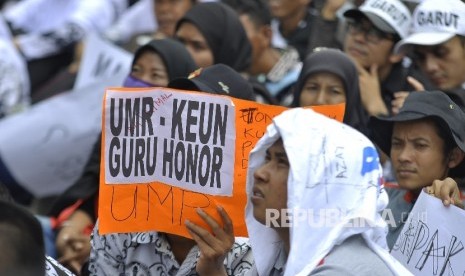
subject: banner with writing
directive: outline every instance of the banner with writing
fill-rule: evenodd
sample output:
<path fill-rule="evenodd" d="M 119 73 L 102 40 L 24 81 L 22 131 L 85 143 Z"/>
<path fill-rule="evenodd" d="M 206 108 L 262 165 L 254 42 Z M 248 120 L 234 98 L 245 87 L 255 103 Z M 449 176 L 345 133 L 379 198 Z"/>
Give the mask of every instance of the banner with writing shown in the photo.
<path fill-rule="evenodd" d="M 85 38 L 84 50 L 76 81 L 74 85 L 74 89 L 79 89 L 95 82 L 99 82 L 101 79 L 110 78 L 116 75 L 123 75 L 125 78 L 130 72 L 133 55 L 125 50 L 102 38 L 97 34 L 91 33 Z M 121 83 L 125 80 L 124 79 L 121 79 Z"/>
<path fill-rule="evenodd" d="M 196 213 L 196 208 L 200 208 L 221 222 L 215 206 L 221 205 L 233 220 L 235 236 L 247 236 L 244 218 L 244 210 L 246 202 L 245 182 L 249 152 L 264 133 L 267 126 L 272 122 L 272 118 L 287 108 L 279 106 L 273 106 L 222 96 L 163 88 L 140 89 L 114 88 L 106 91 L 103 114 L 102 165 L 100 180 L 99 211 L 99 229 L 102 234 L 113 232 L 130 232 L 154 230 L 190 237 L 184 225 L 186 219 L 207 227 Z M 344 111 L 344 104 L 340 105 L 315 107 L 315 110 L 341 121 Z"/>
<path fill-rule="evenodd" d="M 465 275 L 465 252 L 464 248 L 465 234 L 464 228 L 465 222 L 465 211 L 454 206 L 445 207 L 440 200 L 427 194 L 423 191 L 419 197 L 406 222 L 398 239 L 390 253 L 415 275 Z"/>
<path fill-rule="evenodd" d="M 105 169 L 105 182 L 108 184 L 161 182 L 174 186 L 205 194 L 231 196 L 233 179 L 235 144 L 235 123 L 233 102 L 229 98 L 219 97 L 208 97 L 204 95 L 180 93 L 171 100 L 173 93 L 159 90 L 146 97 L 143 93 L 126 93 L 121 97 L 122 93 L 110 91 L 106 95 L 111 99 L 106 102 L 106 112 L 105 117 L 109 118 L 110 124 L 105 126 L 105 161 L 107 165 Z"/>

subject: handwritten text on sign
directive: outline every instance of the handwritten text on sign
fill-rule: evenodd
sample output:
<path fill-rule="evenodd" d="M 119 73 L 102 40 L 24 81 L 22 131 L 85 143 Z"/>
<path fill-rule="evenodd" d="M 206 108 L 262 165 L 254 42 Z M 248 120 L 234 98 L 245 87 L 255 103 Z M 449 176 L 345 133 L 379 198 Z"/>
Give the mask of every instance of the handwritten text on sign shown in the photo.
<path fill-rule="evenodd" d="M 107 89 L 104 107 L 103 133 L 101 167 L 105 168 L 100 175 L 99 210 L 99 230 L 101 234 L 119 232 L 132 232 L 153 230 L 190 237 L 184 224 L 185 219 L 209 228 L 196 212 L 196 208 L 201 208 L 220 223 L 222 221 L 216 209 L 219 204 L 224 208 L 233 222 L 235 236 L 247 236 L 244 214 L 247 197 L 245 187 L 249 153 L 274 117 L 288 108 L 280 106 L 274 106 L 222 96 L 160 88 L 137 89 L 121 88 Z M 344 112 L 344 105 L 312 107 L 317 111 L 342 122 Z M 232 196 L 218 195 L 218 182 L 227 191 L 232 190 Z M 208 149 L 201 150 L 208 144 Z"/>
<path fill-rule="evenodd" d="M 393 248 L 391 253 L 395 257 L 415 275 L 465 275 L 465 252 L 464 248 L 465 234 L 464 230 L 465 220 L 465 212 L 454 206 L 444 207 L 440 200 L 422 192 L 409 216 L 407 221 Z"/>
<path fill-rule="evenodd" d="M 205 194 L 232 196 L 235 146 L 235 127 L 234 106 L 228 98 L 184 93 L 172 93 L 168 91 L 156 90 L 149 94 L 142 92 L 124 93 L 109 91 L 107 95 L 106 110 L 106 118 L 110 118 L 106 128 L 105 145 L 106 177 L 106 184 L 124 184 L 160 182 Z"/>

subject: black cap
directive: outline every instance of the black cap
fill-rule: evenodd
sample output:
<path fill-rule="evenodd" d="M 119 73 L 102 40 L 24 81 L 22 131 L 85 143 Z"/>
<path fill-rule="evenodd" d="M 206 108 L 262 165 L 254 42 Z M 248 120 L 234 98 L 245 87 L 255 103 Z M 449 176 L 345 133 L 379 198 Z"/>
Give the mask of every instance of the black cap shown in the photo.
<path fill-rule="evenodd" d="M 168 85 L 169 88 L 197 91 L 201 91 L 210 93 L 224 95 L 236 98 L 254 101 L 254 94 L 252 86 L 245 78 L 230 67 L 223 64 L 216 64 L 205 68 L 198 69 L 190 74 L 188 78 L 178 78 L 171 81 Z"/>
<path fill-rule="evenodd" d="M 415 120 L 425 118 L 436 118 L 450 133 L 458 147 L 465 153 L 465 114 L 458 105 L 453 102 L 443 91 L 425 91 L 423 92 L 412 92 L 406 99 L 398 114 L 392 117 L 371 117 L 369 123 L 370 127 L 373 131 L 373 140 L 383 152 L 390 155 L 393 126 L 394 122 L 401 122 Z"/>

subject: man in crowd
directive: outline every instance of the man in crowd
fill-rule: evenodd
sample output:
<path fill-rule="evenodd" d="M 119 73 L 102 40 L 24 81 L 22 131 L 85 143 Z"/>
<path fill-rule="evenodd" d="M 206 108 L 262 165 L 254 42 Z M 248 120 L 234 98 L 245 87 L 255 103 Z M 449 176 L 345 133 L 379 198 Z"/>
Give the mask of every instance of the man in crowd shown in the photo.
<path fill-rule="evenodd" d="M 357 64 L 359 73 L 360 91 L 363 105 L 370 115 L 391 115 L 396 113 L 410 90 L 423 90 L 424 87 L 429 88 L 426 78 L 401 54 L 394 53 L 394 47 L 397 42 L 408 35 L 411 19 L 410 10 L 399 0 L 367 0 L 359 8 L 346 11 L 344 15 L 347 20 L 348 27 L 343 49 Z"/>
<path fill-rule="evenodd" d="M 413 19 L 413 26 L 410 35 L 399 42 L 396 46 L 396 51 L 400 53 L 411 53 L 414 60 L 436 88 L 446 92 L 463 109 L 465 105 L 465 4 L 459 0 L 446 0 L 439 3 L 437 1 L 427 0 L 418 5 L 414 12 Z"/>

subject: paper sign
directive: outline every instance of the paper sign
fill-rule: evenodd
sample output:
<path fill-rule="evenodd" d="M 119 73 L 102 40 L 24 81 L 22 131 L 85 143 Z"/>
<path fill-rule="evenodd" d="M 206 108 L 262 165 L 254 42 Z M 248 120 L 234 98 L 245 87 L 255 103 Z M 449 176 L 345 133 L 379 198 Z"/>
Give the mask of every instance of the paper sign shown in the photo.
<path fill-rule="evenodd" d="M 222 96 L 163 88 L 141 89 L 115 88 L 107 90 L 104 103 L 102 151 L 101 166 L 106 170 L 101 170 L 99 204 L 99 229 L 101 234 L 116 232 L 133 232 L 153 230 L 190 237 L 184 225 L 186 218 L 207 228 L 196 212 L 196 208 L 202 208 L 219 222 L 222 222 L 215 208 L 220 204 L 233 220 L 235 236 L 248 236 L 244 219 L 244 209 L 247 201 L 245 187 L 249 153 L 275 116 L 288 108 L 277 106 L 273 106 Z M 317 111 L 342 121 L 344 105 L 318 107 Z"/>
<path fill-rule="evenodd" d="M 439 199 L 422 192 L 419 197 L 406 222 L 391 252 L 391 254 L 415 275 L 465 275 L 465 252 L 464 248 L 465 234 L 464 228 L 465 222 L 465 211 L 454 206 L 445 207 Z"/>
<path fill-rule="evenodd" d="M 124 93 L 109 91 L 107 97 L 105 118 L 109 118 L 110 124 L 105 126 L 105 164 L 105 183 L 110 184 L 125 184 L 159 182 L 205 194 L 232 196 L 235 144 L 235 114 L 233 102 L 229 99 L 224 97 L 212 97 L 207 94 L 192 94 L 171 92 L 159 90 L 152 92 L 150 96 L 145 92 Z"/>
<path fill-rule="evenodd" d="M 75 84 L 73 89 L 78 89 L 99 81 L 104 78 L 109 78 L 115 75 L 121 75 L 128 76 L 130 69 L 133 55 L 130 53 L 101 38 L 97 34 L 91 33 L 86 37 L 85 46 L 81 63 Z"/>

